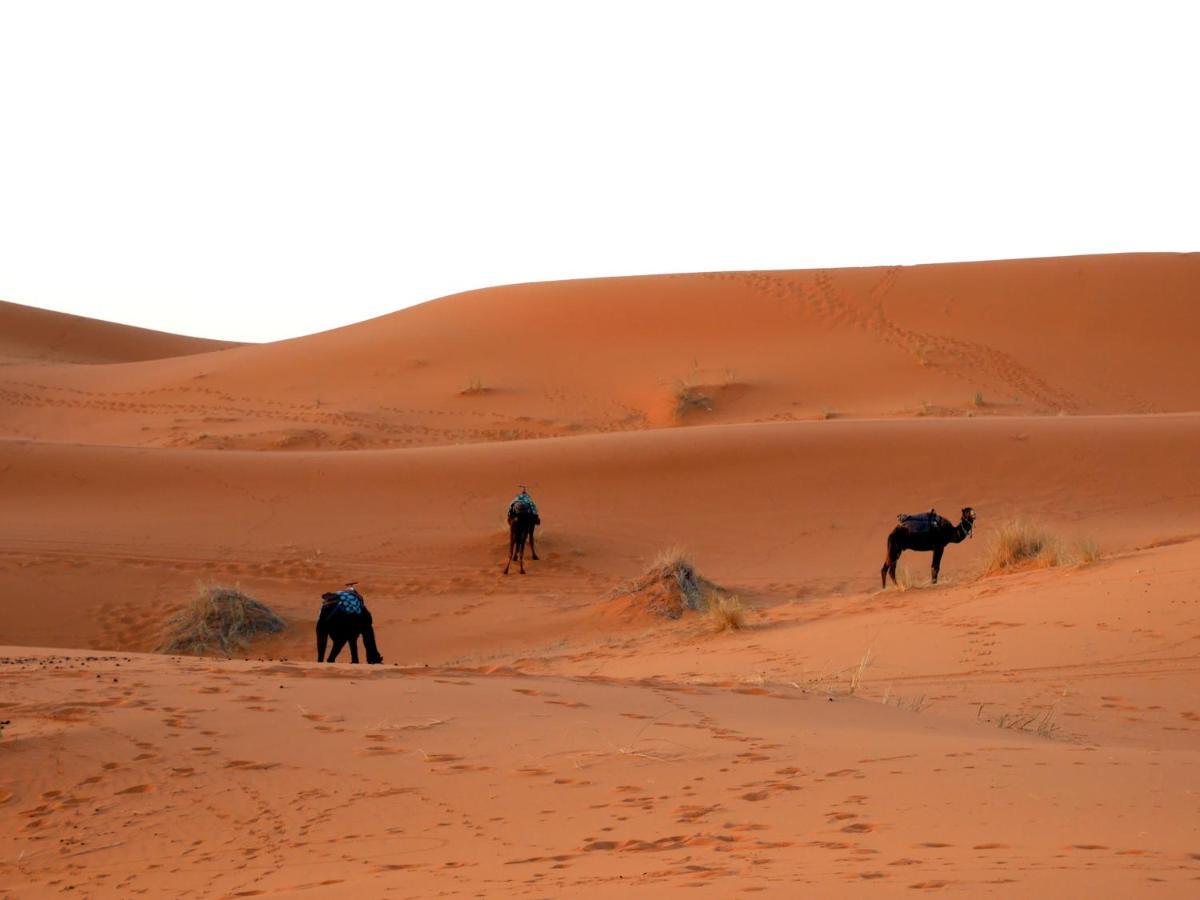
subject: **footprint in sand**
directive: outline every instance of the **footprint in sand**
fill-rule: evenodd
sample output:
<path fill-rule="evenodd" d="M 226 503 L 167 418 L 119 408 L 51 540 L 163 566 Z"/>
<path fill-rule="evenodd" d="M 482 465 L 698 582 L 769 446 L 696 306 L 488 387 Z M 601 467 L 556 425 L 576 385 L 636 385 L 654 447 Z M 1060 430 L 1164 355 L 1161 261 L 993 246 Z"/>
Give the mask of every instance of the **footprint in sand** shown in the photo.
<path fill-rule="evenodd" d="M 117 791 L 115 795 L 143 794 L 153 792 L 157 790 L 157 785 L 153 784 L 139 784 Z"/>

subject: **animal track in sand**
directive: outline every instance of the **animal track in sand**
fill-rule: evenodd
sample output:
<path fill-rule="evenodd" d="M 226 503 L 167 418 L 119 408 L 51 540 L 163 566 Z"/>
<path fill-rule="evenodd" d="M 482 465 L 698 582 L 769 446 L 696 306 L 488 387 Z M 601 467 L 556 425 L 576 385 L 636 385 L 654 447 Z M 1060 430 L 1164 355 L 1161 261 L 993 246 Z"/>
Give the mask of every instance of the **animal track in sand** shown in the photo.
<path fill-rule="evenodd" d="M 157 790 L 157 785 L 153 784 L 139 784 L 117 791 L 116 795 L 140 794 L 153 792 Z"/>

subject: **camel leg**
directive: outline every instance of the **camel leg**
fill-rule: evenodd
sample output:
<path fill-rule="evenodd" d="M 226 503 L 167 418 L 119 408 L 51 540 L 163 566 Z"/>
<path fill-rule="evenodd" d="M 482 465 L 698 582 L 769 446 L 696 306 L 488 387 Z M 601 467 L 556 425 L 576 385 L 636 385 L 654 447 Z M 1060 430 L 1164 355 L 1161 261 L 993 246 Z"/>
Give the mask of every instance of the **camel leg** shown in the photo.
<path fill-rule="evenodd" d="M 367 664 L 377 664 L 382 663 L 383 659 L 379 651 L 377 646 L 372 622 L 368 613 L 363 627 L 362 636 Z"/>
<path fill-rule="evenodd" d="M 328 633 L 318 626 L 316 630 L 317 640 L 317 663 L 324 662 L 325 655 L 328 638 Z"/>
<path fill-rule="evenodd" d="M 358 634 L 354 634 L 348 641 L 351 660 L 351 664 L 359 664 L 358 642 L 359 638 Z"/>
<path fill-rule="evenodd" d="M 895 573 L 898 559 L 902 550 L 899 550 L 889 541 L 887 549 L 887 555 L 884 564 L 881 570 L 881 576 L 882 588 L 886 589 L 888 575 L 890 575 L 893 585 L 896 585 Z"/>
<path fill-rule="evenodd" d="M 509 571 L 511 563 L 515 558 L 515 546 L 516 538 L 511 521 L 510 523 L 510 541 L 506 565 L 503 571 L 505 575 L 509 574 Z"/>
<path fill-rule="evenodd" d="M 527 574 L 524 565 L 525 535 L 523 532 L 517 539 L 517 556 L 519 564 L 519 574 Z"/>
<path fill-rule="evenodd" d="M 346 642 L 346 638 L 339 635 L 333 635 L 332 642 L 331 651 L 327 659 L 328 663 L 333 663 Z"/>
<path fill-rule="evenodd" d="M 532 560 L 536 561 L 540 558 L 537 555 L 534 540 L 534 533 L 536 526 L 532 526 L 529 531 L 529 543 Z"/>
<path fill-rule="evenodd" d="M 932 570 L 931 572 L 933 584 L 937 584 L 944 547 L 936 547 L 933 552 Z"/>

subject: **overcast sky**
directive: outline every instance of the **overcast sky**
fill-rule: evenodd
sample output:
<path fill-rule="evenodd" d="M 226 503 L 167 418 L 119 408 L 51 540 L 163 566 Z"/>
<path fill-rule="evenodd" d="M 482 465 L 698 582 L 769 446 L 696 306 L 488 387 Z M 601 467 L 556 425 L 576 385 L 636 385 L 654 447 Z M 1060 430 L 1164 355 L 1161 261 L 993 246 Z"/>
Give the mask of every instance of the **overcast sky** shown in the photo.
<path fill-rule="evenodd" d="M 657 272 L 888 264 L 1142 250 L 1200 251 L 1197 18 L 1186 3 L 751 2 L 404 2 L 0 2 L 0 299 L 194 335 L 267 341 L 347 324 L 460 290 L 521 281 Z"/>

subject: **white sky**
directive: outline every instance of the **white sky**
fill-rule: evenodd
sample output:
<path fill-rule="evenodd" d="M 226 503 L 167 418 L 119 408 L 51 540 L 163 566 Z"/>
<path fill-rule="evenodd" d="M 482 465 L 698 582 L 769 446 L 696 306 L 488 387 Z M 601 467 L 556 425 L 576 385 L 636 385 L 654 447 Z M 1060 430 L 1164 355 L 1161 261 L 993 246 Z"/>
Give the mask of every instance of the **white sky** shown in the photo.
<path fill-rule="evenodd" d="M 333 2 L 0 2 L 0 298 L 170 331 L 243 340 L 277 339 L 346 324 L 459 290 L 520 281 L 673 271 L 885 264 L 1143 250 L 1200 251 L 1199 17 L 1187 3 L 755 2 Z"/>

